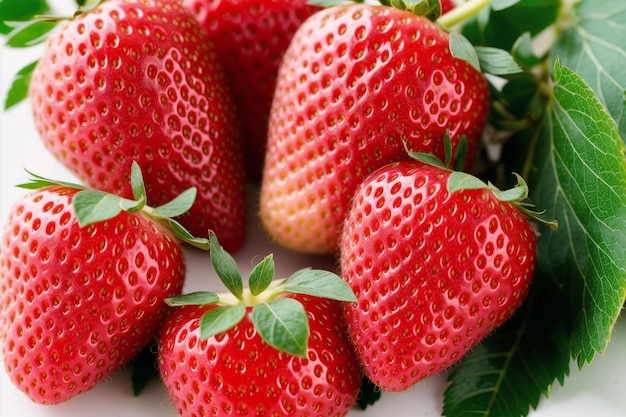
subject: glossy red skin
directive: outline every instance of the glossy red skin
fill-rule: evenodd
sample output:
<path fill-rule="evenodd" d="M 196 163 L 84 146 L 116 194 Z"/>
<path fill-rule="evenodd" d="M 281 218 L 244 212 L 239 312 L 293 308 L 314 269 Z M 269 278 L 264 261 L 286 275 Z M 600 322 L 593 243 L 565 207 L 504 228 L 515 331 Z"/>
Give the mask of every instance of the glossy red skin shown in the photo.
<path fill-rule="evenodd" d="M 61 187 L 52 187 L 36 191 L 20 200 L 11 213 L 5 227 L 0 244 L 0 336 L 5 369 L 15 385 L 35 402 L 45 404 L 60 403 L 89 390 L 137 354 L 141 348 L 153 342 L 168 312 L 163 299 L 181 292 L 185 271 L 183 253 L 178 243 L 171 235 L 141 215 L 122 213 L 114 219 L 83 228 L 79 228 L 70 203 L 76 191 Z"/>
<path fill-rule="evenodd" d="M 230 84 L 242 129 L 244 144 L 246 170 L 250 179 L 258 182 L 261 177 L 267 139 L 268 119 L 279 67 L 284 53 L 293 35 L 305 19 L 322 8 L 308 4 L 307 0 L 183 0 L 183 4 L 187 6 L 207 30 L 213 39 Z"/>
<path fill-rule="evenodd" d="M 178 414 L 185 417 L 196 416 L 249 415 L 275 417 L 292 415 L 300 417 L 327 416 L 344 416 L 349 412 L 359 391 L 362 376 L 360 366 L 348 341 L 341 316 L 341 310 L 337 302 L 316 297 L 296 296 L 303 303 L 308 314 L 311 333 L 306 359 L 281 352 L 263 342 L 253 326 L 250 316 L 251 306 L 241 323 L 224 333 L 200 342 L 199 322 L 202 314 L 215 306 L 189 306 L 176 309 L 167 321 L 159 340 L 159 364 L 162 378 Z"/>
<path fill-rule="evenodd" d="M 222 69 L 206 33 L 191 14 L 176 0 L 144 0 L 131 2 L 114 0 L 105 2 L 93 11 L 66 22 L 48 38 L 47 46 L 30 82 L 30 98 L 36 126 L 47 148 L 89 187 L 132 198 L 129 177 L 132 161 L 136 160 L 142 168 L 150 206 L 161 206 L 192 186 L 197 186 L 198 193 L 194 206 L 179 220 L 197 237 L 207 237 L 209 228 L 214 230 L 225 248 L 234 251 L 243 244 L 246 234 L 246 211 L 245 178 L 239 130 Z"/>
<path fill-rule="evenodd" d="M 341 247 L 341 274 L 356 294 L 359 303 L 345 305 L 344 312 L 350 337 L 363 364 L 365 372 L 375 384 L 388 391 L 405 391 L 417 382 L 452 365 L 493 330 L 510 317 L 526 298 L 535 267 L 536 237 L 527 219 L 513 204 L 498 201 L 491 191 L 485 189 L 457 191 L 451 194 L 446 189 L 448 171 L 416 162 L 401 162 L 381 169 L 364 181 L 357 192 L 343 231 Z"/>
<path fill-rule="evenodd" d="M 265 228 L 278 243 L 295 251 L 315 253 L 337 252 L 341 226 L 356 186 L 372 171 L 388 163 L 408 158 L 401 141 L 405 139 L 412 150 L 433 153 L 444 159 L 444 134 L 449 128 L 454 150 L 461 134 L 468 135 L 469 151 L 466 167 L 470 166 L 476 154 L 488 113 L 489 95 L 485 78 L 468 63 L 451 57 L 448 47 L 448 35 L 427 19 L 389 7 L 354 4 L 325 9 L 309 18 L 294 37 L 281 67 L 271 114 L 265 170 L 261 188 L 260 211 Z"/>

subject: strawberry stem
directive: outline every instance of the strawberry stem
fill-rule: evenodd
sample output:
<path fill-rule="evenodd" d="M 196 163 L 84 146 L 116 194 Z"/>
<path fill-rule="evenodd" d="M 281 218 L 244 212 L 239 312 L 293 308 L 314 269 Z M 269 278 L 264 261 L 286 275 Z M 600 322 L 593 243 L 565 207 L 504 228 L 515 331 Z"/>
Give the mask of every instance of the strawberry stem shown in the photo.
<path fill-rule="evenodd" d="M 450 28 L 463 22 L 474 16 L 486 7 L 490 5 L 491 1 L 489 0 L 471 0 L 466 2 L 459 4 L 454 8 L 437 19 L 437 23 L 446 28 Z"/>

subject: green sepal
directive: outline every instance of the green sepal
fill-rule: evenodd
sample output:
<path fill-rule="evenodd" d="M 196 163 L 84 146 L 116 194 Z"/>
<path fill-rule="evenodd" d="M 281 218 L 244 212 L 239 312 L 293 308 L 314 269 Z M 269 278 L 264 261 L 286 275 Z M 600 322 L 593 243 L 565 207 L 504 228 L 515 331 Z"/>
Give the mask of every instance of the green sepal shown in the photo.
<path fill-rule="evenodd" d="M 36 174 L 26 169 L 25 170 L 27 174 L 31 177 L 28 182 L 24 183 L 17 184 L 16 187 L 25 189 L 30 190 L 35 190 L 46 187 L 55 186 L 60 186 L 80 190 L 87 189 L 84 186 L 76 183 L 49 179 L 45 177 Z"/>
<path fill-rule="evenodd" d="M 252 295 L 257 296 L 267 289 L 273 280 L 275 272 L 275 266 L 272 253 L 266 257 L 254 267 L 249 276 L 248 282 L 250 291 Z"/>
<path fill-rule="evenodd" d="M 29 86 L 32 74 L 39 60 L 37 60 L 25 66 L 20 69 L 15 76 L 10 88 L 5 99 L 4 108 L 7 110 L 18 104 L 28 97 Z"/>
<path fill-rule="evenodd" d="M 203 341 L 215 335 L 228 331 L 237 325 L 244 318 L 246 311 L 246 307 L 242 304 L 238 304 L 234 306 L 222 306 L 211 309 L 205 312 L 200 319 L 200 336 Z"/>
<path fill-rule="evenodd" d="M 179 239 L 197 248 L 204 250 L 209 250 L 209 240 L 205 238 L 196 237 L 189 232 L 184 226 L 174 219 L 166 218 L 161 221 L 166 224 L 170 231 Z"/>
<path fill-rule="evenodd" d="M 522 68 L 517 64 L 509 52 L 502 49 L 490 47 L 476 46 L 475 49 L 479 62 L 480 67 L 484 73 L 502 76 L 518 74 L 523 72 Z"/>
<path fill-rule="evenodd" d="M 252 311 L 252 320 L 256 330 L 263 340 L 271 346 L 281 351 L 294 355 L 302 357 L 306 357 L 308 346 L 308 340 L 310 332 L 307 314 L 303 306 L 299 301 L 288 298 L 278 298 L 255 306 Z"/>
<path fill-rule="evenodd" d="M 221 247 L 216 235 L 212 230 L 209 233 L 210 255 L 213 267 L 216 273 L 222 282 L 226 287 L 237 299 L 242 300 L 243 296 L 243 282 L 240 271 L 233 257 Z"/>
<path fill-rule="evenodd" d="M 285 282 L 283 288 L 285 292 L 310 295 L 335 300 L 349 302 L 356 302 L 357 298 L 348 284 L 339 276 L 329 271 L 306 268 L 298 271 L 291 275 Z"/>
<path fill-rule="evenodd" d="M 166 304 L 172 307 L 179 307 L 193 305 L 210 305 L 218 303 L 220 300 L 219 296 L 215 293 L 206 291 L 198 291 L 190 293 L 166 298 L 165 301 Z"/>
<path fill-rule="evenodd" d="M 379 0 L 382 5 L 393 7 L 400 10 L 406 10 L 418 16 L 422 16 L 432 21 L 436 20 L 441 14 L 441 4 L 440 0 Z"/>
<path fill-rule="evenodd" d="M 450 51 L 453 57 L 466 61 L 474 67 L 477 71 L 481 72 L 480 60 L 475 48 L 466 37 L 456 32 L 451 32 L 449 38 L 449 45 Z"/>
<path fill-rule="evenodd" d="M 191 187 L 180 194 L 172 200 L 165 204 L 155 208 L 152 213 L 153 216 L 159 218 L 168 218 L 177 217 L 187 212 L 192 206 L 197 195 L 197 190 L 195 187 Z"/>
<path fill-rule="evenodd" d="M 97 190 L 89 189 L 78 192 L 73 198 L 72 203 L 80 227 L 84 227 L 88 225 L 108 220 L 114 218 L 122 212 L 123 208 L 122 198 L 115 195 Z M 132 206 L 131 201 L 127 201 L 126 206 Z"/>
<path fill-rule="evenodd" d="M 58 24 L 59 20 L 46 17 L 42 17 L 25 22 L 3 22 L 14 29 L 7 35 L 6 45 L 15 48 L 27 48 L 42 43 L 47 39 L 49 32 L 53 30 Z"/>

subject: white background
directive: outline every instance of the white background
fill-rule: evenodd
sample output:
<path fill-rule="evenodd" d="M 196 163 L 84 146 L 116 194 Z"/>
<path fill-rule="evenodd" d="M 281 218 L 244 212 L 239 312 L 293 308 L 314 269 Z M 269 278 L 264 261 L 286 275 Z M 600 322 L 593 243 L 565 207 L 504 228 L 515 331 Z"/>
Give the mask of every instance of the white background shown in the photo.
<path fill-rule="evenodd" d="M 122 370 L 112 375 L 94 389 L 65 403 L 52 406 L 44 406 L 33 403 L 11 383 L 2 366 L 0 370 L 0 417 L 109 417 L 113 415 L 124 417 L 175 417 L 176 413 L 159 381 L 155 380 L 141 397 L 133 397 L 128 370 Z M 542 399 L 537 410 L 531 412 L 531 417 L 587 417 L 593 415 L 601 417 L 626 417 L 626 321 L 623 317 L 617 324 L 609 347 L 604 355 L 598 357 L 581 371 L 572 365 L 571 375 L 562 386 L 555 384 L 548 399 Z M 71 174 L 47 152 L 34 128 L 28 103 L 24 102 L 12 110 L 0 113 L 0 222 L 4 224 L 9 210 L 25 191 L 13 186 L 27 179 L 25 168 L 51 178 L 76 181 Z M 350 417 L 372 417 L 387 414 L 396 417 L 441 416 L 442 396 L 446 386 L 445 375 L 438 375 L 419 383 L 408 391 L 400 394 L 384 393 L 380 401 L 366 411 L 352 410 Z M 284 277 L 302 267 L 334 268 L 333 258 L 304 256 L 287 252 L 271 245 L 259 227 L 256 212 L 255 190 L 250 190 L 251 221 L 251 234 L 245 247 L 235 255 L 245 275 L 250 271 L 252 264 L 273 252 L 277 266 L 277 276 Z M 187 250 L 188 274 L 185 290 L 222 290 L 213 274 L 208 255 L 196 250 Z M 38 57 L 42 49 L 12 50 L 3 47 L 0 57 L 1 73 L 0 95 L 3 102 L 14 74 L 23 66 Z M 71 7 L 69 0 L 65 0 L 62 7 Z"/>

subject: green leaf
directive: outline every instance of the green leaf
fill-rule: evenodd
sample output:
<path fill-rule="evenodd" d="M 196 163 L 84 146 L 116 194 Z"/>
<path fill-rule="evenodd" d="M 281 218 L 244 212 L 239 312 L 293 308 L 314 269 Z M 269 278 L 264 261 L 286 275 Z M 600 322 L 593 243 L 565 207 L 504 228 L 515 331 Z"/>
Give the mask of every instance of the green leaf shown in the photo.
<path fill-rule="evenodd" d="M 249 287 L 251 294 L 255 296 L 260 294 L 268 288 L 274 278 L 275 270 L 275 266 L 273 258 L 273 255 L 270 254 L 257 264 L 251 272 L 249 278 Z"/>
<path fill-rule="evenodd" d="M 7 46 L 17 48 L 23 48 L 33 46 L 43 42 L 47 39 L 49 32 L 57 26 L 59 20 L 51 20 L 47 18 L 40 18 L 23 23 L 21 22 L 4 22 L 10 26 L 15 25 L 15 27 L 8 35 L 6 43 Z"/>
<path fill-rule="evenodd" d="M 175 307 L 185 306 L 192 305 L 209 305 L 218 303 L 220 300 L 219 296 L 215 293 L 206 291 L 197 291 L 199 292 L 194 292 L 177 296 L 170 297 L 165 299 L 165 303 L 170 306 Z"/>
<path fill-rule="evenodd" d="M 169 202 L 161 206 L 154 208 L 153 215 L 160 218 L 170 218 L 179 216 L 187 212 L 192 206 L 195 200 L 197 194 L 197 190 L 195 187 L 191 187 Z"/>
<path fill-rule="evenodd" d="M 312 269 L 306 268 L 296 272 L 288 278 L 284 284 L 283 289 L 286 292 L 310 295 L 334 300 L 350 302 L 356 302 L 357 299 L 349 285 L 340 277 L 336 274 L 325 270 Z"/>
<path fill-rule="evenodd" d="M 612 329 L 626 298 L 626 164 L 624 154 L 624 144 L 620 138 L 615 123 L 589 86 L 576 74 L 557 60 L 554 67 L 554 99 L 545 124 L 537 142 L 529 180 L 532 201 L 559 221 L 559 229 L 553 232 L 540 225 L 541 236 L 538 242 L 538 270 L 540 275 L 549 277 L 555 287 L 562 288 L 569 296 L 569 307 L 558 316 L 572 316 L 571 342 L 572 356 L 577 360 L 579 367 L 592 360 L 595 354 L 604 351 L 609 341 Z"/>
<path fill-rule="evenodd" d="M 504 4 L 513 2 L 502 1 L 504 8 L 492 7 L 469 21 L 463 27 L 462 32 L 473 45 L 489 46 L 509 51 L 520 36 L 527 32 L 533 37 L 540 33 L 555 22 L 562 0 L 520 0 L 512 4 Z"/>
<path fill-rule="evenodd" d="M 523 71 L 520 66 L 516 63 L 511 55 L 507 51 L 497 48 L 476 46 L 475 50 L 479 60 L 480 66 L 483 72 L 495 75 L 499 75 L 501 76 L 521 73 Z"/>
<path fill-rule="evenodd" d="M 147 199 L 146 194 L 145 185 L 142 172 L 139 164 L 133 160 L 131 168 L 131 186 L 134 198 L 139 201 L 144 201 Z"/>
<path fill-rule="evenodd" d="M 35 61 L 21 68 L 15 76 L 5 100 L 5 111 L 16 105 L 28 97 L 29 87 L 32 73 L 36 66 L 38 61 Z"/>
<path fill-rule="evenodd" d="M 99 222 L 114 218 L 122 211 L 121 198 L 111 194 L 96 190 L 88 189 L 79 192 L 74 196 L 72 202 L 75 213 L 80 226 L 82 227 Z"/>
<path fill-rule="evenodd" d="M 167 225 L 170 231 L 180 240 L 190 244 L 195 247 L 204 250 L 208 250 L 210 245 L 209 244 L 209 240 L 206 238 L 202 238 L 193 236 L 188 230 L 177 221 L 173 219 L 162 219 Z"/>
<path fill-rule="evenodd" d="M 553 53 L 554 59 L 558 58 L 563 65 L 570 68 L 587 82 L 596 93 L 600 100 L 617 123 L 622 140 L 626 141 L 626 112 L 624 102 L 624 93 L 626 89 L 626 49 L 626 8 L 623 0 L 580 0 L 575 6 L 574 12 L 575 16 L 571 27 L 561 34 L 554 46 Z"/>
<path fill-rule="evenodd" d="M 200 329 L 201 339 L 205 340 L 215 335 L 228 331 L 239 323 L 245 315 L 246 311 L 246 308 L 242 303 L 234 306 L 229 306 L 217 307 L 209 310 L 202 315 L 200 322 Z"/>
<path fill-rule="evenodd" d="M 475 48 L 464 36 L 456 32 L 451 32 L 449 38 L 449 45 L 451 53 L 454 57 L 464 60 L 470 63 L 477 71 L 481 71 L 480 61 Z"/>
<path fill-rule="evenodd" d="M 25 170 L 29 175 L 31 177 L 28 182 L 16 185 L 17 187 L 25 189 L 34 190 L 45 187 L 52 186 L 62 186 L 75 189 L 82 190 L 86 188 L 82 185 L 70 182 L 61 181 L 49 179 L 45 177 L 36 174 L 28 170 Z"/>
<path fill-rule="evenodd" d="M 547 396 L 555 379 L 563 383 L 565 377 L 569 372 L 570 359 L 568 337 L 566 327 L 562 320 L 552 319 L 562 316 L 558 303 L 552 293 L 536 291 L 526 302 L 513 318 L 468 353 L 453 369 L 448 378 L 449 385 L 444 394 L 444 403 L 443 414 L 448 417 L 458 417 L 479 416 L 484 417 L 515 416 L 527 416 L 531 407 L 536 408 L 542 395 Z"/>
<path fill-rule="evenodd" d="M 237 299 L 241 300 L 243 295 L 243 281 L 238 267 L 233 257 L 222 248 L 219 243 L 216 234 L 212 231 L 210 231 L 209 241 L 210 243 L 210 255 L 213 266 L 218 276 L 222 282 L 227 288 Z"/>
<path fill-rule="evenodd" d="M 537 56 L 533 50 L 532 39 L 529 32 L 525 32 L 517 39 L 512 48 L 511 54 L 516 61 L 527 67 L 532 67 L 536 65 L 540 62 L 542 58 Z"/>
<path fill-rule="evenodd" d="M 488 188 L 488 185 L 481 180 L 474 176 L 464 172 L 456 171 L 451 173 L 448 179 L 447 184 L 447 189 L 449 193 L 452 193 L 460 190 Z"/>
<path fill-rule="evenodd" d="M 49 10 L 49 6 L 45 0 L 0 0 L 0 14 L 2 22 L 0 25 L 0 33 L 4 34 L 8 34 L 13 28 L 3 23 L 6 21 L 24 21 L 31 20 L 34 16 L 44 14 Z"/>
<path fill-rule="evenodd" d="M 296 300 L 288 298 L 279 298 L 257 305 L 252 309 L 252 318 L 255 328 L 266 343 L 279 350 L 301 357 L 305 357 L 307 352 L 309 333 L 310 333 L 307 314 L 301 303 Z"/>

